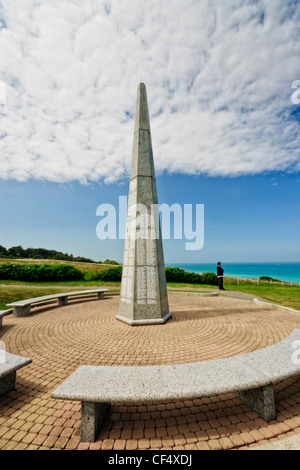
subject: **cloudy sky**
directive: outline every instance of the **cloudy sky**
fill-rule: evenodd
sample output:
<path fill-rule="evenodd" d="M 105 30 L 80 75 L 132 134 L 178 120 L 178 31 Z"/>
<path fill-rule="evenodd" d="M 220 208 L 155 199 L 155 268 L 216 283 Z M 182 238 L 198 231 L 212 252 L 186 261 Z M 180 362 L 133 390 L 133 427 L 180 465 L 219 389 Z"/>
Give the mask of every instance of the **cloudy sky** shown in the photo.
<path fill-rule="evenodd" d="M 297 89 L 300 85 L 300 4 L 297 0 L 5 0 L 0 1 L 0 181 L 3 195 L 12 188 L 29 197 L 36 184 L 54 185 L 73 184 L 74 201 L 80 192 L 94 184 L 102 190 L 98 203 L 119 193 L 126 194 L 131 160 L 132 139 L 137 85 L 142 80 L 147 87 L 155 165 L 162 196 L 167 196 L 171 191 L 164 192 L 165 185 L 189 181 L 209 188 L 209 183 L 242 187 L 241 178 L 254 182 L 260 177 L 272 192 L 279 181 L 290 181 L 294 192 L 291 200 L 299 199 L 300 144 L 299 122 L 300 116 Z M 35 239 L 12 235 L 7 212 L 1 214 L 0 235 L 8 247 L 17 242 L 29 246 L 50 243 L 49 239 Z M 197 194 L 190 202 L 206 203 L 204 194 Z M 6 204 L 10 213 L 17 210 L 7 199 Z M 275 211 L 274 206 L 265 209 Z M 93 217 L 96 209 L 93 202 Z"/>

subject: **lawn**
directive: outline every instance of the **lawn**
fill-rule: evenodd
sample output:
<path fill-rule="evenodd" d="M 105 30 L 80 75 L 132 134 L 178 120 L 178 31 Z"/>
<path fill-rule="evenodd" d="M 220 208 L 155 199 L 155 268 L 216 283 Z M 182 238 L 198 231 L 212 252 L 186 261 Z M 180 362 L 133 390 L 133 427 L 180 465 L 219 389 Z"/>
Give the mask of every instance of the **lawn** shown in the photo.
<path fill-rule="evenodd" d="M 100 285 L 107 286 L 112 291 L 119 291 L 120 287 L 120 282 L 116 282 L 112 283 L 97 281 L 92 282 L 88 281 L 76 281 L 61 283 L 41 283 L 37 284 L 13 281 L 0 281 L 0 310 L 5 310 L 7 303 L 28 298 L 37 297 L 43 295 L 49 295 L 53 293 L 85 288 L 88 289 Z M 288 307 L 300 310 L 300 287 L 296 286 L 271 284 L 265 282 L 258 285 L 249 281 L 240 281 L 239 285 L 233 280 L 226 280 L 225 277 L 224 286 L 227 290 L 242 292 L 251 294 L 269 301 L 275 303 Z M 214 289 L 217 293 L 218 290 L 216 286 L 190 284 L 168 283 L 169 288 L 184 290 Z"/>
<path fill-rule="evenodd" d="M 0 310 L 6 310 L 10 307 L 6 307 L 6 304 L 16 301 L 22 300 L 30 298 L 36 297 L 53 294 L 59 292 L 66 292 L 70 289 L 67 288 L 55 289 L 48 288 L 50 289 L 40 289 L 33 286 L 28 288 L 15 288 L 7 286 L 8 287 L 0 287 Z"/>
<path fill-rule="evenodd" d="M 259 286 L 256 282 L 240 280 L 238 285 L 236 279 L 228 278 L 224 277 L 224 287 L 229 291 L 236 291 L 251 294 L 274 303 L 287 307 L 300 310 L 300 287 L 297 285 L 292 285 L 284 284 L 284 285 L 260 281 Z M 168 286 L 171 287 L 180 289 L 184 288 L 189 289 L 204 289 L 209 288 L 218 290 L 217 287 L 207 285 L 193 284 L 168 283 Z"/>
<path fill-rule="evenodd" d="M 286 284 L 282 285 L 273 283 L 271 284 L 268 282 L 262 282 L 258 285 L 250 281 L 241 281 L 238 285 L 236 280 L 224 279 L 224 287 L 228 290 L 233 290 L 247 293 L 258 296 L 271 302 L 279 304 L 283 306 L 300 310 L 300 287 L 296 285 L 290 285 Z"/>

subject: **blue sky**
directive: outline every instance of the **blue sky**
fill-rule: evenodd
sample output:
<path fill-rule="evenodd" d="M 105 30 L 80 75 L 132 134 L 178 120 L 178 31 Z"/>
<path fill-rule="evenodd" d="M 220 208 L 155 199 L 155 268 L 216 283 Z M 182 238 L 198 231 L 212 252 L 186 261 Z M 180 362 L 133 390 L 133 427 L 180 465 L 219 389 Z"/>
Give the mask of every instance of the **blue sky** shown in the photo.
<path fill-rule="evenodd" d="M 0 244 L 9 247 L 15 245 L 49 248 L 99 260 L 107 258 L 123 261 L 123 240 L 98 240 L 96 208 L 103 203 L 118 205 L 118 197 L 127 195 L 131 157 L 137 84 L 142 80 L 147 86 L 159 203 L 204 204 L 204 247 L 198 251 L 185 251 L 185 240 L 164 240 L 165 263 L 232 261 L 300 261 L 299 225 L 300 137 L 299 129 L 300 113 L 300 3 L 295 0 L 222 0 L 215 2 L 204 0 L 84 0 L 0 0 Z"/>
<path fill-rule="evenodd" d="M 287 175 L 283 173 L 271 173 L 263 175 L 228 178 L 161 174 L 157 176 L 158 195 L 160 204 L 192 204 L 194 214 L 196 204 L 204 204 L 204 247 L 197 251 L 186 251 L 185 246 L 186 240 L 164 240 L 165 264 L 196 262 L 196 263 L 215 262 L 220 259 L 225 262 L 288 261 L 300 261 L 299 235 L 300 231 L 299 210 L 299 175 Z M 101 218 L 96 216 L 97 207 L 101 204 L 111 204 L 116 208 L 118 216 L 119 196 L 128 196 L 128 182 L 102 185 L 97 184 L 83 185 L 76 183 L 59 184 L 55 183 L 32 181 L 21 183 L 14 181 L 1 181 L 0 189 L 1 244 L 7 247 L 18 245 L 25 247 L 42 247 L 70 253 L 76 256 L 85 256 L 96 260 L 115 259 L 122 263 L 124 241 L 119 239 L 113 240 L 99 240 L 96 233 L 96 227 Z"/>

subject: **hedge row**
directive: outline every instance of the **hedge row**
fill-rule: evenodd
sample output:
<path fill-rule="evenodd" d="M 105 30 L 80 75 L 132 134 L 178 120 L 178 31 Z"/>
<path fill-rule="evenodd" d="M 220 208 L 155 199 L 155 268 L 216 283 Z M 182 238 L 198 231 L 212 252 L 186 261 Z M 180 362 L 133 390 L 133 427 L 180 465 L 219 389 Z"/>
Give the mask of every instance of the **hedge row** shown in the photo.
<path fill-rule="evenodd" d="M 0 279 L 5 280 L 13 280 L 31 282 L 71 281 L 84 280 L 86 276 L 80 270 L 72 266 L 63 264 L 55 265 L 34 265 L 12 264 L 2 264 L 0 267 Z M 207 272 L 202 274 L 191 272 L 187 272 L 182 269 L 175 267 L 176 268 L 166 267 L 166 278 L 167 282 L 182 283 L 217 285 L 217 277 L 215 273 Z M 91 280 L 96 281 L 116 282 L 121 281 L 122 273 L 122 266 L 105 269 L 98 273 L 93 275 Z"/>
<path fill-rule="evenodd" d="M 166 281 L 169 282 L 179 283 L 200 284 L 217 285 L 217 275 L 211 272 L 207 272 L 202 274 L 191 272 L 187 272 L 182 269 L 167 267 L 165 271 L 166 271 Z M 122 266 L 115 268 L 110 268 L 102 271 L 96 275 L 93 276 L 93 280 L 112 281 L 121 281 L 122 273 Z"/>
<path fill-rule="evenodd" d="M 12 264 L 0 264 L 0 279 L 5 280 L 12 280 L 30 282 L 44 282 L 67 281 L 75 281 L 84 279 L 84 274 L 76 268 L 72 266 L 62 264 L 56 265 L 34 265 Z"/>
<path fill-rule="evenodd" d="M 201 274 L 193 272 L 188 272 L 176 267 L 172 268 L 167 266 L 166 271 L 166 278 L 167 282 L 182 283 L 195 284 L 199 284 L 218 285 L 217 275 L 215 273 L 207 272 Z"/>

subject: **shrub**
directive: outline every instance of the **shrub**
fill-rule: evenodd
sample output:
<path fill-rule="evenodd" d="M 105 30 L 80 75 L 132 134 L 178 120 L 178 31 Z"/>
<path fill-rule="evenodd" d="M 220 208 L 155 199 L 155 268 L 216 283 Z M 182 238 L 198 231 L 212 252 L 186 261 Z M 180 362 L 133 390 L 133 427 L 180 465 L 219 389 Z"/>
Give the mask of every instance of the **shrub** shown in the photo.
<path fill-rule="evenodd" d="M 218 279 L 216 274 L 211 272 L 206 272 L 202 274 L 203 283 L 205 284 L 212 285 L 218 285 Z"/>
<path fill-rule="evenodd" d="M 185 282 L 184 279 L 184 270 L 177 267 L 172 268 L 168 267 L 165 269 L 166 273 L 166 281 L 169 282 L 179 282 L 177 283 Z"/>
<path fill-rule="evenodd" d="M 181 283 L 198 284 L 202 284 L 217 285 L 217 275 L 214 273 L 208 272 L 201 274 L 193 272 L 187 272 L 177 267 L 172 268 L 167 266 L 166 271 L 166 278 L 167 282 Z"/>
<path fill-rule="evenodd" d="M 172 268 L 166 267 L 166 281 L 169 282 L 183 283 L 198 284 L 202 284 L 217 285 L 217 278 L 216 274 L 210 272 L 201 274 L 192 272 L 186 272 L 182 269 L 178 268 Z M 109 268 L 104 270 L 97 274 L 93 275 L 92 279 L 110 282 L 117 282 L 121 281 L 122 275 L 122 266 L 119 266 L 115 268 Z"/>
<path fill-rule="evenodd" d="M 268 276 L 260 276 L 260 278 L 259 279 L 263 281 L 268 281 L 281 282 L 281 281 Z"/>
<path fill-rule="evenodd" d="M 14 280 L 28 282 L 44 282 L 67 281 L 83 280 L 84 276 L 82 272 L 76 268 L 72 266 L 60 264 L 61 265 L 34 265 L 12 264 L 4 264 L 0 266 L 0 279 L 5 280 Z"/>
<path fill-rule="evenodd" d="M 166 281 L 169 282 L 181 283 L 198 284 L 202 284 L 217 285 L 217 278 L 216 274 L 208 272 L 202 274 L 191 272 L 187 272 L 182 269 L 178 268 L 172 268 L 166 267 Z M 117 282 L 121 281 L 122 275 L 122 266 L 119 266 L 115 268 L 109 268 L 104 270 L 99 273 L 93 275 L 91 280 L 99 280 L 109 282 Z"/>
<path fill-rule="evenodd" d="M 121 281 L 122 275 L 122 266 L 119 266 L 115 268 L 110 268 L 103 270 L 99 273 L 96 274 L 92 276 L 92 280 L 98 280 L 110 282 L 117 282 Z"/>
<path fill-rule="evenodd" d="M 5 280 L 12 280 L 28 282 L 47 282 L 70 281 L 85 280 L 84 273 L 72 266 L 63 264 L 53 265 L 46 264 L 40 265 L 11 264 L 7 263 L 0 265 L 0 279 Z M 187 272 L 177 267 L 174 268 L 166 267 L 166 281 L 177 283 L 200 284 L 217 285 L 217 278 L 216 274 L 208 272 L 202 274 L 191 272 Z M 122 264 L 115 267 L 105 269 L 98 273 L 91 276 L 91 280 L 110 282 L 120 282 L 122 277 Z"/>

